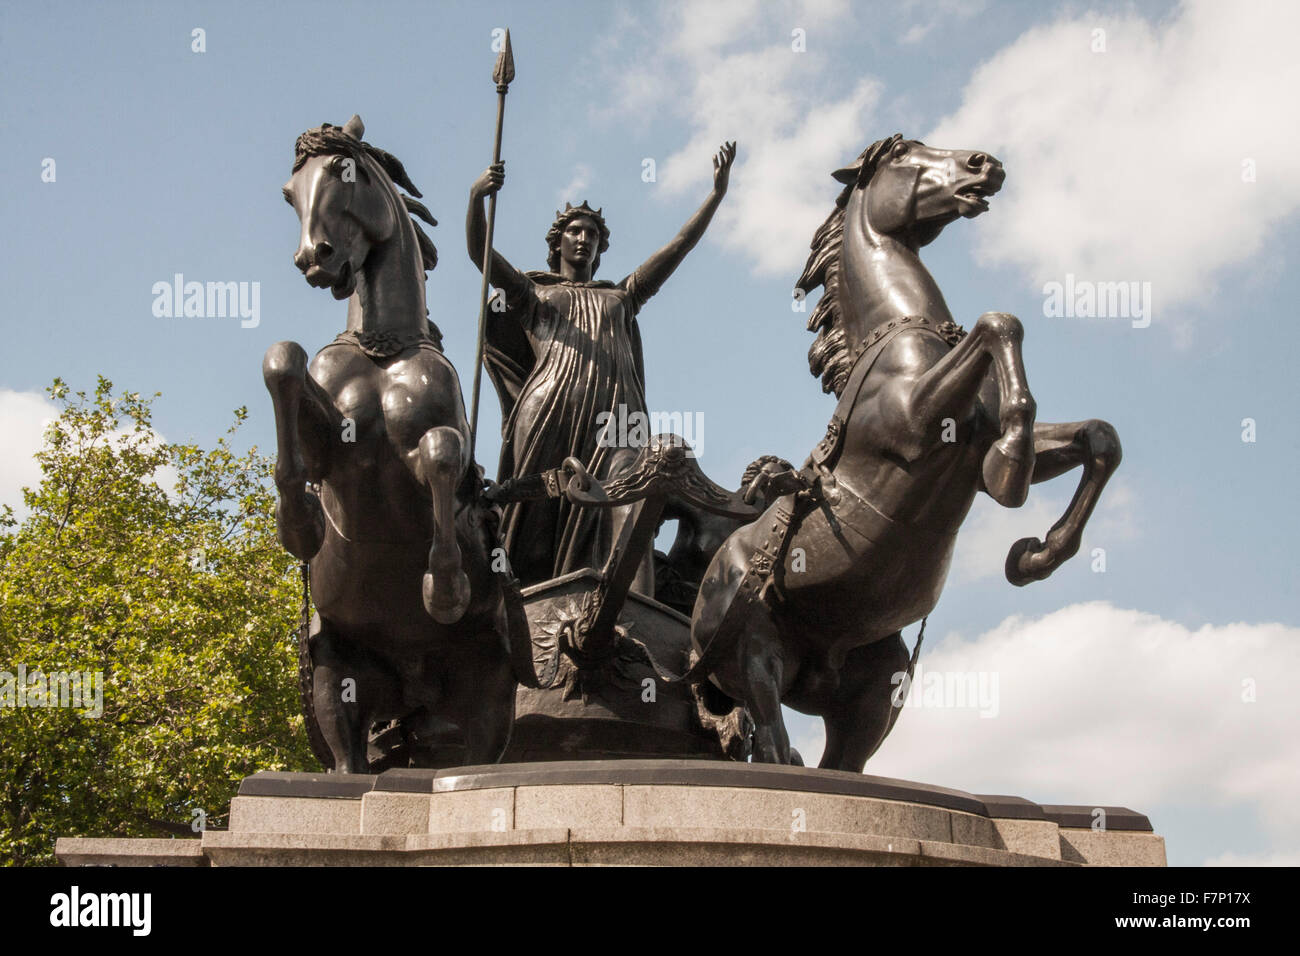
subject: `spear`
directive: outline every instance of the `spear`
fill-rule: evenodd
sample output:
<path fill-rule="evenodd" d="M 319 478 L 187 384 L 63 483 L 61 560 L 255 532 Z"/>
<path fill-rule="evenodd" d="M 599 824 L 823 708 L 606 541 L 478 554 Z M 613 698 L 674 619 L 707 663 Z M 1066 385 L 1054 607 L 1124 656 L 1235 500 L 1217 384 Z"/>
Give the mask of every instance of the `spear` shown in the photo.
<path fill-rule="evenodd" d="M 495 192 L 489 197 L 486 232 L 483 259 L 476 355 L 474 371 L 470 426 L 471 430 L 470 461 L 474 460 L 482 370 L 484 359 L 486 326 L 496 204 L 497 196 Z M 493 152 L 493 165 L 500 162 L 504 109 L 509 85 L 516 76 L 511 46 L 509 29 L 506 29 L 503 46 L 495 62 L 493 76 L 498 96 L 495 136 Z"/>

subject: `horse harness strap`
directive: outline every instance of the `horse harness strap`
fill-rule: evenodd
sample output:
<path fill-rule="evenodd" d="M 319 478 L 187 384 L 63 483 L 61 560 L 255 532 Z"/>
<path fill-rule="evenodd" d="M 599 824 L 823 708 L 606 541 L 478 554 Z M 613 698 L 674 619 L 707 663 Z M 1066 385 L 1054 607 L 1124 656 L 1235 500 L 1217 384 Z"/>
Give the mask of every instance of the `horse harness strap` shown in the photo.
<path fill-rule="evenodd" d="M 835 477 L 831 472 L 841 453 L 848 421 L 866 380 L 887 345 L 900 333 L 911 330 L 925 331 L 949 341 L 948 323 L 937 326 L 926 316 L 906 316 L 880 325 L 854 348 L 851 372 L 828 424 L 826 434 L 812 451 L 800 472 L 806 490 L 796 497 L 803 504 L 791 518 L 782 533 L 788 541 L 803 518 L 823 502 L 838 500 Z"/>
<path fill-rule="evenodd" d="M 565 489 L 573 472 L 566 464 L 534 474 L 508 479 L 499 483 L 492 483 L 485 495 L 491 501 L 498 504 L 507 504 L 524 501 L 564 497 Z"/>
<path fill-rule="evenodd" d="M 808 478 L 815 480 L 835 465 L 842 447 L 845 428 L 864 382 L 888 343 L 900 333 L 909 330 L 927 331 L 951 343 L 953 334 L 947 327 L 953 323 L 945 322 L 937 325 L 925 316 L 906 316 L 880 325 L 853 350 L 851 372 L 827 427 L 827 433 L 811 453 L 803 471 Z"/>
<path fill-rule="evenodd" d="M 746 618 L 751 605 L 766 599 L 771 591 L 779 592 L 778 572 L 783 568 L 788 547 L 803 519 L 825 501 L 825 484 L 835 482 L 830 472 L 841 450 L 846 423 L 867 376 L 887 344 L 899 333 L 913 329 L 926 330 L 943 338 L 942 333 L 924 316 L 907 316 L 880 326 L 855 348 L 852 370 L 827 429 L 826 435 L 813 451 L 799 473 L 802 489 L 791 496 L 789 507 L 780 500 L 771 510 L 772 516 L 765 535 L 750 557 L 745 574 L 710 644 L 722 646 L 728 632 Z M 702 659 L 691 671 L 701 670 Z"/>
<path fill-rule="evenodd" d="M 310 583 L 310 565 L 308 561 L 299 561 L 299 568 L 301 583 L 301 590 L 302 598 L 300 614 L 300 625 L 303 635 L 308 634 L 311 618 Z"/>
<path fill-rule="evenodd" d="M 359 349 L 370 358 L 383 360 L 395 357 L 407 349 L 416 346 L 430 350 L 445 359 L 444 353 L 436 340 L 426 327 L 412 331 L 402 333 L 386 330 L 365 330 L 349 329 L 337 335 L 330 345 L 340 344 L 351 345 Z"/>

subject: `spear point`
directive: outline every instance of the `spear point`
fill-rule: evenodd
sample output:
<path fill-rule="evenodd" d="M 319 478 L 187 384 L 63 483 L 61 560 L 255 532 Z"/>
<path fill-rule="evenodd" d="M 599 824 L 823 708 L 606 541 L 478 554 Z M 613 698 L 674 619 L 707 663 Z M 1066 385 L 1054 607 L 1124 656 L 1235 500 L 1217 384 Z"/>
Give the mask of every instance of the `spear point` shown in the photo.
<path fill-rule="evenodd" d="M 502 49 L 499 53 L 494 66 L 493 77 L 494 82 L 500 87 L 508 86 L 515 77 L 515 69 L 510 39 L 510 33 L 507 27 Z"/>

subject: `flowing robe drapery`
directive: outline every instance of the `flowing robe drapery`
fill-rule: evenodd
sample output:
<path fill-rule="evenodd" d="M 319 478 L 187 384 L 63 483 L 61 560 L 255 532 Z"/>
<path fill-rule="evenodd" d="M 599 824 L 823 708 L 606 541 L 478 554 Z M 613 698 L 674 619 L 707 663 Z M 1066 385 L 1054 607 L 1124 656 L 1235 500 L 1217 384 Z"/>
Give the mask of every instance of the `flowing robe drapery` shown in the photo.
<path fill-rule="evenodd" d="M 645 414 L 644 367 L 637 313 L 652 293 L 635 273 L 619 283 L 569 281 L 551 273 L 531 273 L 498 285 L 505 309 L 489 313 L 485 362 L 502 402 L 504 425 L 498 480 L 535 474 L 561 465 L 566 457 L 575 456 L 598 478 L 608 478 L 636 453 L 599 439 L 606 411 L 618 422 L 637 412 Z M 612 547 L 612 515 L 606 509 L 576 508 L 563 498 L 512 503 L 504 509 L 503 540 L 516 576 L 526 585 L 587 567 L 601 568 Z"/>

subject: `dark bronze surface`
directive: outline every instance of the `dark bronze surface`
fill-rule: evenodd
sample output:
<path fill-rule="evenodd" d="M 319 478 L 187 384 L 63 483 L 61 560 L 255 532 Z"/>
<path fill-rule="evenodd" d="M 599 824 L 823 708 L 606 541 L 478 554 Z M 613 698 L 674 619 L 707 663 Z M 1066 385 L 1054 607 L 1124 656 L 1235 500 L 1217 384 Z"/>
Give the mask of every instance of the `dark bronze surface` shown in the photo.
<path fill-rule="evenodd" d="M 503 407 L 503 442 L 498 482 L 555 468 L 573 456 L 597 479 L 609 478 L 630 467 L 638 450 L 602 441 L 601 411 L 617 417 L 647 413 L 639 313 L 702 237 L 726 191 L 736 148 L 729 142 L 714 157 L 714 189 L 676 237 L 618 283 L 594 279 L 610 235 L 601 209 L 566 204 L 548 232 L 549 271 L 520 272 L 497 250 L 490 259 L 490 275 L 504 308 L 488 311 L 485 359 Z M 503 538 L 516 574 L 526 586 L 582 568 L 602 566 L 624 523 L 632 519 L 628 508 L 607 510 L 582 507 L 563 499 L 512 502 L 505 507 Z M 494 197 L 504 182 L 504 163 L 494 163 L 472 185 L 466 226 L 468 252 L 474 264 L 483 270 L 488 218 L 483 209 L 484 197 Z M 636 589 L 653 595 L 652 560 L 645 555 Z"/>
<path fill-rule="evenodd" d="M 841 399 L 830 426 L 805 467 L 806 490 L 779 498 L 760 519 L 735 532 L 713 558 L 694 609 L 692 637 L 698 656 L 689 678 L 704 677 L 746 707 L 754 721 L 753 758 L 786 764 L 793 761 L 780 704 L 823 717 L 827 741 L 821 767 L 860 771 L 894 725 L 893 675 L 911 670 L 898 630 L 923 618 L 936 606 L 948 570 L 957 531 L 979 490 L 1008 508 L 1023 505 L 1030 485 L 1081 466 L 1081 481 L 1067 512 L 1042 541 L 1024 538 L 1012 547 L 1005 572 L 1014 585 L 1044 578 L 1078 550 L 1082 529 L 1120 456 L 1119 438 L 1106 422 L 1038 424 L 1021 357 L 1022 324 L 1013 315 L 986 312 L 966 335 L 960 332 L 919 253 L 947 224 L 983 213 L 1006 177 L 1000 162 L 982 151 L 936 149 L 897 135 L 873 144 L 851 165 L 833 174 L 845 186 L 831 215 L 815 236 L 799 290 L 825 289 L 808 327 L 818 335 L 809 355 L 811 371 Z"/>
<path fill-rule="evenodd" d="M 672 496 L 666 501 L 660 520 L 677 520 L 677 529 L 668 553 L 655 552 L 655 599 L 689 617 L 692 612 L 703 577 L 714 555 L 731 534 L 754 518 L 722 513 L 699 506 L 684 498 Z M 779 456 L 762 456 L 749 465 L 742 476 L 740 491 L 742 500 L 756 503 L 765 510 L 779 494 L 779 490 L 762 480 L 764 476 L 774 480 L 791 473 L 792 465 Z"/>
<path fill-rule="evenodd" d="M 1084 525 L 1121 456 L 1118 436 L 1106 422 L 1038 423 L 1021 356 L 1022 325 L 1008 313 L 985 312 L 966 333 L 956 325 L 919 252 L 953 221 L 981 214 L 1006 177 L 1000 161 L 979 151 L 937 149 L 897 135 L 875 143 L 835 176 L 844 188 L 813 246 L 798 289 L 824 291 L 809 321 L 811 370 L 840 401 L 825 434 L 801 469 L 770 455 L 751 464 L 736 492 L 712 482 L 680 437 L 660 434 L 643 443 L 609 441 L 608 420 L 647 410 L 638 313 L 701 238 L 726 192 L 736 144 L 726 142 L 715 156 L 713 190 L 675 238 L 618 283 L 594 279 L 610 235 L 602 209 L 567 204 L 548 232 L 548 270 L 521 273 L 492 246 L 505 99 L 515 66 L 508 38 L 493 71 L 498 106 L 493 162 L 472 186 L 465 230 L 470 258 L 483 271 L 478 372 L 485 366 L 503 406 L 503 446 L 497 482 L 484 482 L 457 378 L 425 308 L 425 274 L 438 260 L 433 244 L 412 217 L 434 224 L 399 160 L 364 141 L 360 119 L 303 133 L 284 195 L 301 220 L 295 262 L 308 283 L 348 302 L 346 328 L 312 358 L 294 342 L 272 345 L 262 365 L 277 423 L 277 522 L 284 547 L 310 567 L 311 606 L 304 600 L 301 679 L 309 736 L 324 766 L 344 772 L 534 760 L 670 757 L 798 763 L 781 718 L 781 703 L 825 719 L 827 741 L 821 771 L 860 771 L 894 725 L 896 678 L 914 667 L 900 633 L 936 607 L 959 529 L 980 490 L 1008 508 L 1024 503 L 1030 484 L 1082 469 L 1074 500 L 1046 537 L 1015 542 L 1005 572 L 1016 586 L 1044 578 L 1077 551 Z M 679 531 L 667 555 L 653 552 L 653 537 L 664 519 L 677 519 Z"/>
<path fill-rule="evenodd" d="M 441 351 L 438 332 L 426 316 L 424 285 L 437 254 L 408 212 L 433 222 L 397 159 L 362 141 L 363 124 L 356 116 L 343 128 L 325 125 L 300 136 L 291 177 L 283 193 L 300 218 L 300 239 L 294 261 L 309 283 L 348 301 L 346 330 L 311 360 L 297 343 L 281 342 L 268 349 L 262 370 L 274 404 L 277 432 L 278 527 L 285 548 L 311 567 L 311 593 L 317 613 L 311 618 L 303 674 L 309 732 L 322 763 L 339 771 L 366 772 L 385 756 L 371 744 L 376 728 L 400 719 L 385 738 L 411 760 L 441 740 L 449 722 L 459 729 L 465 760 L 499 760 L 510 735 L 517 673 L 526 674 L 531 648 L 518 592 L 508 575 L 492 570 L 490 553 L 497 543 L 496 513 L 481 497 L 481 473 L 469 457 L 469 434 L 457 374 Z"/>
<path fill-rule="evenodd" d="M 714 714 L 696 687 L 664 680 L 649 657 L 674 671 L 685 670 L 690 656 L 689 619 L 634 590 L 616 603 L 605 603 L 605 580 L 599 571 L 587 569 L 525 589 L 524 596 L 539 673 L 547 675 L 546 687 L 520 687 L 517 695 L 515 729 L 505 759 L 514 761 L 647 756 L 706 756 L 716 759 L 744 756 L 749 728 L 743 712 L 728 701 Z M 601 605 L 615 610 L 613 633 L 583 647 L 580 635 Z"/>

